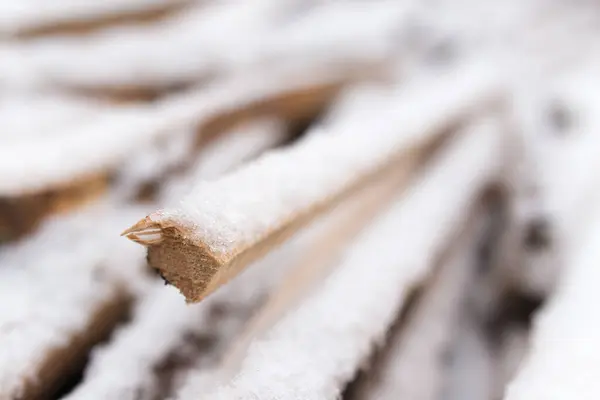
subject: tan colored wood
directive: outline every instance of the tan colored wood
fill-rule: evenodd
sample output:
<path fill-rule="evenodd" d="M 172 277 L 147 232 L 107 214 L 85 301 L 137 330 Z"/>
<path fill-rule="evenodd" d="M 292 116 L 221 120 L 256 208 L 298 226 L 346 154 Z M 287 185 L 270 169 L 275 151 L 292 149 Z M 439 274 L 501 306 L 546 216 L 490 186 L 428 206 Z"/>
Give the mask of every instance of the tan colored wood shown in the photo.
<path fill-rule="evenodd" d="M 29 194 L 14 198 L 0 198 L 0 242 L 18 238 L 34 230 L 44 218 L 55 214 L 69 212 L 85 205 L 99 198 L 106 192 L 109 182 L 108 174 L 97 174 L 82 179 L 78 179 L 66 186 L 39 193 Z"/>
<path fill-rule="evenodd" d="M 23 389 L 16 393 L 3 393 L 0 388 L 0 399 L 41 400 L 50 398 L 71 378 L 84 366 L 89 352 L 94 345 L 107 338 L 118 322 L 124 319 L 127 314 L 131 300 L 123 290 L 117 290 L 116 295 L 106 302 L 98 305 L 90 318 L 86 327 L 67 339 L 65 345 L 47 351 L 45 359 L 32 374 L 33 378 L 26 381 Z"/>

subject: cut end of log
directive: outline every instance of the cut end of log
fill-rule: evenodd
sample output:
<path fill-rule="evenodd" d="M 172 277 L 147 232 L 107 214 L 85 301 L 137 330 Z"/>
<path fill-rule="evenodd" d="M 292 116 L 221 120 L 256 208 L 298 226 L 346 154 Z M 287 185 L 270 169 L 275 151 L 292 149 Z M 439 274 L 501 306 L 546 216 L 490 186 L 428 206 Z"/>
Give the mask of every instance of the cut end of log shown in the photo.
<path fill-rule="evenodd" d="M 181 231 L 181 227 L 172 226 L 152 217 L 156 214 L 150 214 L 120 234 L 137 243 L 147 247 L 147 260 L 150 266 L 157 271 L 164 281 L 180 290 L 188 303 L 197 303 L 214 291 L 221 281 L 221 271 L 225 262 L 216 256 L 206 247 L 193 242 Z"/>
<path fill-rule="evenodd" d="M 191 241 L 188 236 L 182 233 L 182 228 L 173 226 L 157 218 L 155 214 L 151 214 L 124 231 L 121 235 L 148 248 L 147 260 L 150 267 L 154 268 L 164 281 L 176 287 L 185 296 L 187 303 L 196 303 L 203 299 L 217 288 L 222 280 L 222 271 L 225 263 L 206 247 Z"/>
<path fill-rule="evenodd" d="M 175 228 L 165 228 L 162 232 L 161 240 L 148 245 L 147 259 L 151 267 L 156 269 L 165 280 L 177 288 L 185 296 L 187 303 L 198 303 L 218 287 L 220 271 L 223 263 L 205 248 L 201 247 L 185 238 L 181 237 Z"/>

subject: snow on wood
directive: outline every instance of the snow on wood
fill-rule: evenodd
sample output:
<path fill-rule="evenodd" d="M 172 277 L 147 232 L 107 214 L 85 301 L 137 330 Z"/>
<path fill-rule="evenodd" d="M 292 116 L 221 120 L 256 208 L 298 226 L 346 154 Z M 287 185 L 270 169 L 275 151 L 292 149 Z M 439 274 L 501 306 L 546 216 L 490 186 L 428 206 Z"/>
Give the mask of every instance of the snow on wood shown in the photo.
<path fill-rule="evenodd" d="M 75 179 L 116 168 L 142 147 L 176 132 L 198 126 L 203 134 L 211 136 L 253 117 L 272 114 L 281 116 L 292 120 L 306 118 L 319 110 L 348 79 L 360 78 L 342 73 L 335 75 L 331 71 L 287 69 L 264 70 L 262 74 L 241 74 L 233 78 L 220 80 L 207 87 L 172 96 L 153 104 L 123 106 L 84 121 L 74 126 L 50 132 L 39 132 L 35 142 L 24 136 L 21 140 L 13 138 L 0 146 L 0 197 L 13 197 L 64 185 Z"/>
<path fill-rule="evenodd" d="M 157 391 L 153 368 L 181 343 L 186 334 L 216 334 L 219 339 L 217 347 L 202 355 L 201 370 L 219 361 L 220 355 L 224 348 L 242 328 L 243 324 L 270 289 L 282 279 L 299 260 L 306 260 L 305 254 L 311 254 L 314 249 L 322 248 L 324 239 L 334 231 L 349 227 L 348 217 L 359 209 L 363 212 L 365 206 L 369 208 L 385 200 L 377 197 L 392 189 L 387 181 L 380 189 L 361 197 L 362 200 L 369 200 L 374 204 L 356 202 L 349 208 L 343 208 L 300 233 L 289 242 L 266 257 L 200 304 L 188 305 L 173 291 L 167 290 L 160 284 L 150 289 L 136 308 L 132 324 L 124 326 L 116 334 L 112 342 L 95 352 L 82 384 L 69 396 L 68 400 L 95 398 L 110 398 L 129 399 L 151 398 Z M 211 314 L 216 307 L 226 310 L 224 315 L 216 322 L 211 322 Z"/>
<path fill-rule="evenodd" d="M 543 308 L 534 318 L 529 350 L 516 377 L 508 387 L 505 399 L 509 400 L 532 399 L 571 399 L 575 395 L 581 399 L 594 399 L 600 397 L 600 387 L 594 372 L 600 358 L 600 349 L 597 338 L 600 334 L 600 320 L 590 307 L 598 302 L 598 292 L 597 283 L 600 278 L 596 260 L 600 257 L 600 218 L 597 210 L 588 217 L 593 222 L 585 237 L 576 248 L 568 252 L 565 268 L 562 272 L 556 291 Z"/>
<path fill-rule="evenodd" d="M 242 276 L 240 280 L 224 289 L 223 293 L 205 304 L 188 306 L 175 291 L 165 289 L 161 282 L 151 287 L 136 306 L 131 323 L 122 327 L 110 343 L 95 351 L 83 381 L 68 398 L 73 399 L 103 398 L 134 399 L 151 398 L 159 390 L 155 369 L 189 335 L 218 334 L 219 339 L 224 341 L 242 326 L 243 321 L 285 270 L 281 260 L 295 257 L 296 243 L 267 258 L 255 266 L 256 271 Z M 281 142 L 286 136 L 280 120 L 266 119 L 244 125 L 218 138 L 202 149 L 195 165 L 177 181 L 169 183 L 158 198 L 163 203 L 181 194 L 188 182 L 202 177 L 213 178 L 272 146 Z M 211 316 L 216 307 L 234 307 L 235 311 L 228 312 L 228 321 L 213 321 Z"/>
<path fill-rule="evenodd" d="M 52 95 L 40 96 L 11 92 L 3 94 L 0 98 L 0 124 L 3 128 L 0 134 L 0 141 L 4 144 L 11 141 L 34 139 L 53 130 L 65 129 L 82 122 L 89 118 L 96 117 L 102 113 L 110 110 L 114 107 L 104 103 L 81 98 L 62 95 Z"/>
<path fill-rule="evenodd" d="M 146 284 L 142 274 L 143 256 L 135 247 L 125 246 L 117 239 L 114 228 L 140 210 L 125 207 L 117 211 L 106 204 L 85 210 L 65 218 L 49 220 L 35 236 L 10 247 L 3 248 L 0 257 L 0 340 L 3 344 L 0 349 L 0 398 L 37 398 L 50 393 L 84 361 L 88 349 L 105 336 L 126 311 L 128 298 L 142 289 Z"/>
<path fill-rule="evenodd" d="M 281 119 L 264 117 L 249 121 L 231 129 L 201 145 L 197 143 L 197 133 L 193 130 L 186 130 L 177 135 L 173 134 L 162 141 L 154 143 L 128 160 L 119 170 L 117 181 L 113 184 L 115 197 L 126 199 L 136 197 L 142 185 L 162 181 L 157 194 L 160 205 L 174 202 L 168 199 L 186 192 L 186 187 L 192 186 L 196 181 L 204 179 L 213 179 L 245 161 L 250 160 L 264 151 L 283 143 L 289 136 L 285 122 Z"/>
<path fill-rule="evenodd" d="M 475 269 L 476 244 L 479 233 L 475 213 L 459 238 L 454 242 L 439 261 L 439 269 L 422 290 L 423 292 L 409 311 L 406 319 L 401 321 L 388 335 L 387 342 L 373 360 L 373 365 L 366 368 L 365 373 L 353 387 L 351 398 L 355 400 L 379 399 L 438 400 L 443 391 L 444 379 L 447 368 L 448 354 L 453 343 L 461 314 L 460 309 L 465 304 L 466 294 L 472 285 Z"/>
<path fill-rule="evenodd" d="M 21 43 L 4 44 L 0 49 L 3 56 L 2 71 L 7 85 L 21 88 L 59 85 L 89 88 L 159 87 L 164 88 L 201 79 L 214 70 L 219 45 L 225 46 L 233 35 L 247 33 L 245 27 L 256 19 L 256 14 L 249 7 L 238 4 L 216 3 L 212 5 L 195 7 L 176 14 L 161 23 L 144 26 L 128 26 L 104 30 L 94 34 L 81 37 L 59 37 Z"/>
<path fill-rule="evenodd" d="M 109 21 L 120 16 L 129 16 L 133 18 L 183 5 L 189 1 L 185 0 L 106 0 L 99 2 L 92 2 L 73 0 L 64 0 L 49 2 L 34 0 L 24 0 L 17 2 L 3 2 L 0 6 L 0 35 L 7 36 L 30 33 L 73 25 L 78 26 L 85 26 L 99 20 L 105 20 Z"/>
<path fill-rule="evenodd" d="M 261 75 L 248 74 L 218 81 L 206 88 L 197 89 L 162 100 L 158 104 L 117 107 L 91 101 L 89 106 L 82 102 L 78 108 L 73 97 L 50 106 L 55 97 L 48 96 L 37 99 L 26 95 L 20 100 L 7 101 L 7 116 L 2 117 L 21 131 L 0 135 L 0 235 L 2 240 L 28 232 L 57 208 L 68 209 L 92 199 L 108 187 L 108 175 L 117 175 L 116 186 L 112 192 L 124 196 L 139 189 L 144 182 L 135 182 L 135 187 L 126 187 L 134 178 L 164 173 L 163 167 L 169 169 L 171 156 L 190 152 L 190 141 L 201 146 L 228 130 L 253 118 L 268 117 L 280 117 L 291 123 L 303 121 L 314 116 L 337 92 L 346 82 L 361 78 L 365 75 L 332 74 L 332 71 L 301 69 L 263 70 Z M 36 110 L 41 111 L 39 122 L 17 123 L 17 119 L 36 120 Z M 54 128 L 47 132 L 41 129 L 46 123 Z"/>
<path fill-rule="evenodd" d="M 240 372 L 228 384 L 203 397 L 212 399 L 249 398 L 276 399 L 280 398 L 337 399 L 345 385 L 370 354 L 375 344 L 383 340 L 386 332 L 403 306 L 409 292 L 418 286 L 429 276 L 435 257 L 466 220 L 483 186 L 497 177 L 502 150 L 502 139 L 495 119 L 487 119 L 476 124 L 450 144 L 419 181 L 388 210 L 375 220 L 371 226 L 357 236 L 341 257 L 337 267 L 311 296 L 290 312 L 269 331 L 265 337 L 251 345 Z M 455 190 L 446 191 L 449 183 Z"/>
<path fill-rule="evenodd" d="M 277 2 L 267 1 L 244 4 L 227 2 L 202 5 L 178 14 L 160 24 L 113 29 L 82 37 L 48 39 L 5 45 L 0 50 L 3 61 L 0 67 L 6 86 L 61 86 L 92 89 L 113 88 L 166 88 L 204 79 L 211 75 L 234 73 L 248 69 L 257 70 L 269 65 L 293 65 L 298 62 L 336 67 L 382 63 L 398 50 L 393 39 L 398 26 L 408 14 L 406 5 L 387 1 L 369 5 L 367 13 L 364 4 L 337 2 L 312 6 L 298 16 L 294 15 L 295 0 Z M 337 24 L 329 23 L 334 15 Z"/>
<path fill-rule="evenodd" d="M 183 343 L 187 336 L 214 335 L 218 341 L 216 345 L 199 355 L 209 363 L 216 362 L 225 342 L 229 340 L 242 328 L 245 321 L 286 269 L 286 260 L 297 257 L 298 243 L 292 242 L 287 246 L 283 247 L 258 263 L 248 273 L 241 276 L 209 300 L 200 304 L 187 305 L 176 291 L 165 288 L 161 281 L 151 289 L 135 309 L 132 322 L 118 330 L 110 343 L 94 351 L 91 362 L 87 367 L 83 382 L 66 398 L 70 400 L 116 398 L 124 400 L 151 399 L 160 390 L 155 368 Z M 216 308 L 225 309 L 224 314 L 215 320 L 213 315 Z"/>
<path fill-rule="evenodd" d="M 293 266 L 283 281 L 269 297 L 266 303 L 253 317 L 244 331 L 232 344 L 226 353 L 218 369 L 211 371 L 201 368 L 188 374 L 187 382 L 178 393 L 178 399 L 191 399 L 208 389 L 207 382 L 203 377 L 212 376 L 211 387 L 216 382 L 235 375 L 250 345 L 265 335 L 271 327 L 305 298 L 331 272 L 331 268 L 343 250 L 365 225 L 375 217 L 400 191 L 404 190 L 415 174 L 416 167 L 430 154 L 427 150 L 398 165 L 397 171 L 391 176 L 376 183 L 346 204 L 339 207 L 327 218 L 332 221 L 316 236 L 310 251 L 293 262 Z"/>
<path fill-rule="evenodd" d="M 226 53 L 226 67 L 236 70 L 266 65 L 275 61 L 280 63 L 291 64 L 308 60 L 319 64 L 338 65 L 369 62 L 374 63 L 386 62 L 406 50 L 398 45 L 396 36 L 399 28 L 411 17 L 412 1 L 399 2 L 385 0 L 369 4 L 357 2 L 323 2 L 312 6 L 295 18 L 289 18 L 286 24 L 277 26 L 277 34 L 266 32 L 262 35 L 255 35 L 247 38 L 242 51 Z M 330 23 L 335 19 L 335 24 Z"/>
<path fill-rule="evenodd" d="M 162 133 L 168 126 L 159 116 L 139 107 L 127 107 L 110 111 L 68 127 L 49 132 L 37 131 L 36 141 L 29 137 L 23 137 L 18 140 L 12 139 L 0 146 L 0 194 L 4 197 L 15 197 L 67 184 L 73 180 L 109 170 L 134 151 L 136 147 L 151 140 Z"/>
<path fill-rule="evenodd" d="M 359 189 L 382 173 L 410 151 L 433 140 L 452 124 L 476 110 L 490 105 L 491 101 L 498 98 L 496 75 L 486 69 L 468 68 L 426 78 L 402 90 L 388 106 L 358 123 L 341 123 L 328 134 L 311 135 L 293 146 L 273 152 L 218 180 L 195 187 L 176 207 L 154 212 L 123 233 L 130 238 L 148 246 L 149 262 L 177 286 L 189 301 L 198 301 L 217 288 L 274 245 L 321 213 Z M 152 242 L 143 241 L 146 234 L 152 235 Z M 321 160 L 327 160 L 327 170 L 321 167 Z"/>
<path fill-rule="evenodd" d="M 51 95 L 39 97 L 27 94 L 5 93 L 0 100 L 0 124 L 3 128 L 0 134 L 0 147 L 7 152 L 27 143 L 33 150 L 37 140 L 46 136 L 54 137 L 53 132 L 59 132 L 79 125 L 88 120 L 96 118 L 115 108 L 105 103 L 61 95 Z M 53 187 L 39 192 L 26 193 L 16 196 L 6 192 L 0 194 L 0 240 L 13 239 L 32 230 L 45 216 L 79 207 L 97 198 L 109 187 L 107 174 L 103 171 L 75 177 L 60 188 Z M 16 163 L 18 157 L 26 157 L 21 160 L 21 169 L 28 170 L 22 161 L 28 157 L 36 157 L 35 153 L 20 153 L 11 155 Z M 7 175 L 1 178 L 10 182 L 11 177 Z"/>
<path fill-rule="evenodd" d="M 217 179 L 221 175 L 258 156 L 268 150 L 284 143 L 289 137 L 287 125 L 281 118 L 263 117 L 246 122 L 227 131 L 222 135 L 210 141 L 203 146 L 200 156 L 194 161 L 188 172 L 177 176 L 167 182 L 160 195 L 162 204 L 171 204 L 176 202 L 182 194 L 187 193 L 188 188 L 203 180 Z"/>

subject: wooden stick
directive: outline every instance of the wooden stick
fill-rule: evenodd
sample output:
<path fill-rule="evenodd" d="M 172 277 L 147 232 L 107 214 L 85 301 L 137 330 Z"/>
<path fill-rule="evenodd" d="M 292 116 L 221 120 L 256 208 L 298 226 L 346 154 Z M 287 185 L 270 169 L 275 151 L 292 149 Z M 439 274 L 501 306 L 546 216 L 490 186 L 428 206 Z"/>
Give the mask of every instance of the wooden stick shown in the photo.
<path fill-rule="evenodd" d="M 155 143 L 132 157 L 120 169 L 110 192 L 123 201 L 139 199 L 154 201 L 160 204 L 169 204 L 176 200 L 171 197 L 177 194 L 186 193 L 188 187 L 202 179 L 213 179 L 248 160 L 253 159 L 267 149 L 280 145 L 290 139 L 291 131 L 283 119 L 274 117 L 264 117 L 242 123 L 211 138 L 206 138 L 200 144 L 196 144 L 198 135 L 195 130 L 184 131 L 177 135 L 172 135 L 167 143 Z"/>
<path fill-rule="evenodd" d="M 304 298 L 328 275 L 343 249 L 360 230 L 380 212 L 382 207 L 389 204 L 394 196 L 404 190 L 415 174 L 415 169 L 429 157 L 431 151 L 426 150 L 400 163 L 395 173 L 371 185 L 369 189 L 361 193 L 346 204 L 342 205 L 327 216 L 326 227 L 321 229 L 309 251 L 295 262 L 283 281 L 271 295 L 266 303 L 252 319 L 241 336 L 237 338 L 225 355 L 217 373 L 213 374 L 213 378 L 226 379 L 231 378 L 239 369 L 249 347 L 253 342 L 262 338 L 269 329 Z M 189 374 L 189 384 L 181 389 L 179 395 L 180 399 L 192 398 L 202 390 L 206 391 L 206 381 L 200 378 L 207 373 L 203 368 Z"/>
<path fill-rule="evenodd" d="M 115 168 L 139 149 L 160 139 L 167 140 L 170 134 L 194 127 L 199 128 L 201 137 L 212 137 L 239 123 L 263 116 L 280 116 L 288 120 L 301 120 L 313 115 L 349 80 L 358 79 L 366 75 L 357 73 L 336 75 L 325 69 L 303 70 L 288 68 L 266 71 L 261 75 L 240 75 L 215 82 L 208 88 L 197 89 L 169 97 L 151 105 L 134 105 L 111 108 L 95 118 L 90 118 L 83 123 L 49 133 L 32 141 L 30 137 L 19 140 L 9 140 L 0 146 L 0 196 L 17 196 L 66 184 L 77 177 Z"/>
<path fill-rule="evenodd" d="M 281 278 L 287 267 L 283 261 L 297 257 L 306 246 L 306 239 L 292 241 L 256 264 L 254 268 L 206 302 L 187 306 L 176 291 L 165 288 L 162 282 L 157 282 L 145 295 L 135 308 L 132 321 L 114 333 L 112 341 L 94 351 L 82 381 L 66 399 L 72 400 L 94 398 L 143 399 L 153 398 L 168 390 L 175 382 L 162 381 L 159 375 L 160 367 L 174 354 L 181 354 L 204 366 L 216 363 L 230 341 L 238 334 L 255 308 L 259 307 L 268 292 Z M 202 338 L 215 338 L 208 348 L 202 348 Z M 199 339 L 200 344 L 186 345 L 189 337 Z M 187 367 L 174 365 L 172 369 Z"/>
<path fill-rule="evenodd" d="M 405 320 L 400 321 L 390 332 L 385 345 L 375 357 L 373 366 L 367 368 L 366 373 L 353 385 L 350 398 L 354 400 L 381 399 L 434 400 L 439 398 L 443 391 L 444 377 L 447 370 L 447 355 L 450 351 L 461 314 L 459 309 L 465 304 L 466 294 L 473 283 L 477 240 L 481 231 L 478 227 L 478 213 L 474 213 L 461 235 L 450 247 L 439 263 L 439 269 L 422 290 L 424 291 L 409 310 Z"/>
<path fill-rule="evenodd" d="M 368 14 L 364 4 L 340 3 L 313 5 L 298 17 L 295 0 L 282 0 L 278 2 L 258 1 L 252 4 L 236 3 L 202 4 L 190 7 L 157 24 L 127 27 L 71 38 L 60 37 L 5 46 L 2 55 L 6 62 L 3 73 L 8 85 L 18 86 L 56 86 L 82 89 L 87 93 L 110 92 L 114 93 L 157 92 L 180 87 L 221 75 L 228 75 L 250 70 L 258 72 L 265 67 L 301 64 L 330 65 L 336 69 L 385 63 L 398 49 L 393 40 L 396 28 L 405 18 L 407 5 L 388 2 L 368 5 Z M 338 24 L 332 26 L 328 20 L 334 14 Z M 128 52 L 120 51 L 126 44 Z M 347 29 L 350 25 L 361 29 Z"/>
<path fill-rule="evenodd" d="M 0 125 L 4 127 L 0 137 L 0 147 L 15 150 L 14 144 L 29 143 L 31 149 L 35 147 L 34 143 L 40 138 L 41 134 L 54 136 L 47 131 L 60 131 L 81 123 L 87 119 L 95 118 L 116 107 L 98 102 L 79 99 L 70 96 L 58 95 L 38 96 L 13 94 L 3 96 L 0 102 Z M 17 238 L 32 230 L 44 217 L 54 213 L 75 209 L 99 197 L 107 191 L 109 176 L 103 171 L 73 177 L 70 181 L 54 187 L 47 187 L 37 191 L 22 193 L 5 192 L 0 194 L 0 242 Z M 35 158 L 35 154 L 22 152 L 14 155 L 16 160 L 19 156 Z M 8 182 L 13 178 L 7 175 L 2 178 Z M 27 166 L 23 163 L 20 169 L 27 170 Z"/>
<path fill-rule="evenodd" d="M 212 399 L 239 398 L 276 398 L 331 399 L 338 398 L 343 388 L 370 354 L 375 343 L 383 340 L 386 332 L 403 306 L 409 292 L 424 281 L 430 274 L 433 260 L 452 235 L 460 229 L 483 186 L 496 177 L 499 170 L 501 137 L 494 121 L 488 120 L 472 127 L 449 146 L 427 171 L 423 179 L 367 229 L 358 235 L 341 257 L 337 267 L 310 297 L 289 313 L 269 331 L 265 337 L 251 346 L 238 375 L 225 386 L 205 396 Z M 450 181 L 455 190 L 449 192 L 446 187 Z M 445 201 L 439 201 L 442 193 Z"/>
<path fill-rule="evenodd" d="M 127 309 L 126 297 L 140 294 L 137 287 L 147 294 L 144 257 L 138 246 L 123 246 L 124 242 L 115 235 L 114 226 L 140 212 L 141 208 L 130 209 L 117 201 L 109 203 L 107 207 L 87 210 L 44 229 L 31 240 L 34 244 L 27 244 L 2 261 L 6 267 L 1 272 L 3 285 L 2 302 L 18 308 L 32 306 L 21 314 L 0 314 L 0 334 L 2 342 L 8 344 L 2 359 L 15 361 L 10 373 L 0 368 L 0 387 L 12 393 L 25 393 L 32 396 L 55 387 L 68 371 L 79 367 L 77 360 L 83 360 L 90 347 L 111 330 L 114 325 Z M 200 162 L 190 174 L 218 174 L 219 169 L 224 171 L 282 139 L 283 132 L 275 130 L 262 130 L 243 135 L 241 130 L 222 137 L 200 151 Z M 165 303 L 162 313 L 166 314 L 165 320 L 173 320 L 173 338 L 185 334 L 177 326 L 189 327 L 193 322 L 187 318 L 196 313 L 183 305 L 171 307 L 175 301 L 171 293 L 159 296 Z M 142 327 L 155 328 L 157 307 L 155 300 L 147 300 L 140 305 L 142 315 L 147 315 L 133 331 Z M 133 347 L 129 354 L 150 357 L 156 354 L 156 349 Z M 163 201 L 168 201 L 181 187 L 181 180 L 160 196 Z M 241 296 L 239 301 L 248 302 L 254 288 L 249 285 L 247 297 Z M 27 352 L 17 354 L 19 346 L 27 348 Z M 38 316 L 44 322 L 41 328 L 36 325 Z M 116 237 L 119 246 L 109 246 Z M 69 244 L 69 252 L 64 252 L 64 242 Z M 211 170 L 206 167 L 211 159 L 214 164 Z M 204 310 L 201 318 L 207 319 L 208 311 Z M 125 344 L 130 343 L 125 332 Z M 269 280 L 262 276 L 265 285 Z M 115 345 L 119 349 L 120 338 Z M 0 399 L 5 394 L 0 390 Z M 11 347 L 12 342 L 20 344 Z M 42 328 L 43 333 L 35 333 Z M 100 380 L 107 377 L 101 374 Z"/>
<path fill-rule="evenodd" d="M 114 242 L 114 227 L 140 209 L 125 208 L 118 211 L 99 207 L 64 218 L 50 221 L 34 237 L 13 247 L 6 247 L 0 255 L 2 267 L 0 271 L 0 302 L 3 306 L 0 313 L 0 339 L 3 345 L 0 351 L 0 398 L 7 399 L 22 398 L 35 399 L 51 397 L 59 386 L 81 367 L 90 348 L 108 335 L 114 326 L 126 313 L 129 300 L 144 285 L 143 255 L 134 248 Z M 65 253 L 63 244 L 68 244 L 70 250 Z M 89 227 L 94 227 L 95 231 L 90 234 Z"/>
<path fill-rule="evenodd" d="M 0 243 L 11 240 L 17 239 L 34 230 L 44 218 L 78 209 L 97 200 L 108 192 L 109 178 L 106 174 L 100 174 L 93 176 L 83 177 L 61 187 L 15 198 L 7 197 L 0 197 Z"/>
<path fill-rule="evenodd" d="M 238 125 L 256 118 L 280 116 L 291 123 L 303 121 L 312 117 L 329 101 L 346 82 L 357 77 L 348 75 L 332 76 L 330 72 L 313 70 L 314 76 L 288 69 L 259 76 L 242 76 L 217 82 L 211 87 L 172 97 L 156 105 L 144 106 L 113 107 L 81 123 L 57 129 L 33 141 L 28 136 L 0 137 L 0 202 L 2 206 L 2 223 L 0 230 L 4 238 L 15 238 L 16 234 L 30 232 L 49 212 L 48 199 L 61 199 L 78 187 L 96 187 L 96 181 L 90 178 L 100 176 L 105 179 L 122 168 L 126 171 L 132 159 L 142 157 L 163 140 L 182 141 L 189 130 L 199 129 L 194 141 L 200 148 L 215 138 Z M 185 151 L 195 152 L 193 145 Z M 26 219 L 16 218 L 25 214 Z"/>
<path fill-rule="evenodd" d="M 82 382 L 68 398 L 72 399 L 101 398 L 116 398 L 124 400 L 138 392 L 148 396 L 159 391 L 156 369 L 190 336 L 199 337 L 218 333 L 218 340 L 224 342 L 235 334 L 271 287 L 278 282 L 285 267 L 280 265 L 282 260 L 295 257 L 304 246 L 301 241 L 296 241 L 255 265 L 256 271 L 245 275 L 209 302 L 188 307 L 174 291 L 165 290 L 162 281 L 148 291 L 136 306 L 131 323 L 122 327 L 115 335 L 112 341 L 94 353 Z M 280 142 L 286 135 L 279 124 L 272 125 L 269 121 L 260 120 L 240 127 L 219 138 L 201 150 L 198 161 L 186 175 L 167 185 L 159 197 L 161 202 L 167 202 L 179 196 L 187 183 L 202 177 L 213 178 Z M 214 315 L 218 308 L 227 310 L 225 315 L 215 322 Z M 215 346 L 212 357 L 216 358 L 222 346 Z M 275 266 L 283 270 L 274 272 Z"/>
<path fill-rule="evenodd" d="M 57 1 L 51 6 L 45 5 L 41 6 L 35 1 L 24 0 L 18 7 L 0 6 L 0 36 L 11 37 L 29 37 L 50 34 L 81 33 L 115 24 L 127 22 L 147 22 L 158 18 L 183 6 L 189 0 L 166 0 L 108 1 L 100 3 L 78 3 L 70 1 Z"/>
<path fill-rule="evenodd" d="M 476 109 L 487 106 L 497 93 L 493 88 L 496 82 L 468 70 L 461 69 L 463 76 L 452 75 L 439 77 L 431 83 L 428 79 L 402 92 L 387 111 L 376 113 L 361 126 L 348 127 L 341 123 L 338 129 L 322 135 L 313 135 L 297 144 L 270 154 L 220 180 L 203 184 L 183 199 L 179 207 L 155 212 L 125 231 L 123 235 L 148 247 L 148 258 L 151 265 L 162 272 L 192 302 L 199 301 L 240 272 L 251 262 L 259 258 L 294 232 L 342 200 L 349 197 L 385 171 L 394 168 L 396 162 L 415 149 L 437 137 L 453 123 Z M 328 159 L 328 168 L 322 168 L 320 162 Z M 149 234 L 153 240 L 144 239 Z M 432 115 L 424 119 L 420 115 Z"/>

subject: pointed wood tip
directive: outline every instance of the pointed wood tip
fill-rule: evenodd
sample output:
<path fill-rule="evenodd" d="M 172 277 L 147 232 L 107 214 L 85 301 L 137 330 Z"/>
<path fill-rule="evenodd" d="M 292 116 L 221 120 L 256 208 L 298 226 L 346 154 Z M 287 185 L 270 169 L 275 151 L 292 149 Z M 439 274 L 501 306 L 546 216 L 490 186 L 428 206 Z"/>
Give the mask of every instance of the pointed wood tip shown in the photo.
<path fill-rule="evenodd" d="M 120 236 L 125 236 L 130 240 L 142 245 L 148 246 L 154 244 L 156 244 L 162 241 L 162 227 L 156 222 L 151 220 L 150 216 L 147 216 L 122 232 Z"/>

